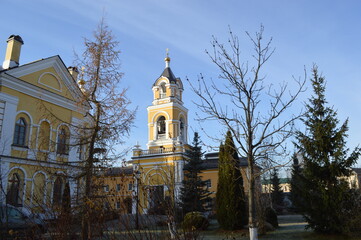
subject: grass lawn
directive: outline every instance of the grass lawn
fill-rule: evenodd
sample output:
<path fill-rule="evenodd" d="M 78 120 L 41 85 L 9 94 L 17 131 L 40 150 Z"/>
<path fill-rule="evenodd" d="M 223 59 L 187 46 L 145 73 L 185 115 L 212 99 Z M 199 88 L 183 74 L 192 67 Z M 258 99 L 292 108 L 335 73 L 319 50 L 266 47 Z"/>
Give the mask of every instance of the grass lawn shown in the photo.
<path fill-rule="evenodd" d="M 265 235 L 259 237 L 260 240 L 267 240 L 265 239 L 274 240 L 361 240 L 361 236 L 357 237 L 350 238 L 345 236 L 338 236 L 317 234 L 310 230 L 305 230 L 305 226 L 306 224 L 303 220 L 301 216 L 297 215 L 287 215 L 285 216 L 279 216 L 279 223 L 280 227 L 276 230 Z M 216 230 L 218 227 L 216 222 L 212 222 L 209 230 L 202 233 L 204 240 L 216 240 L 220 239 L 239 240 L 248 240 L 248 230 L 235 232 L 227 232 Z"/>

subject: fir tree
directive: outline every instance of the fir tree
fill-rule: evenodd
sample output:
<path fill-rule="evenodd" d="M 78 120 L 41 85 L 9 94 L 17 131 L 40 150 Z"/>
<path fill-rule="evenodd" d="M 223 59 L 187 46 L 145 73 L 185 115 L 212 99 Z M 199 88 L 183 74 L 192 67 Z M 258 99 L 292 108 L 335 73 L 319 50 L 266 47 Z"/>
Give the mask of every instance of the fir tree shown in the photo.
<path fill-rule="evenodd" d="M 311 228 L 317 231 L 332 233 L 344 233 L 348 227 L 347 214 L 353 211 L 343 202 L 347 201 L 350 190 L 348 185 L 342 178 L 350 175 L 351 167 L 357 160 L 361 151 L 357 147 L 349 156 L 345 138 L 346 138 L 348 129 L 347 120 L 338 128 L 339 122 L 336 111 L 327 106 L 327 102 L 325 96 L 325 79 L 318 75 L 317 67 L 314 65 L 312 83 L 314 94 L 306 105 L 306 112 L 303 122 L 306 127 L 306 133 L 297 132 L 297 146 L 304 160 L 304 167 L 302 171 L 302 177 L 297 180 L 296 185 L 300 192 L 302 198 L 296 199 L 295 203 L 304 216 Z"/>
<path fill-rule="evenodd" d="M 302 178 L 303 178 L 301 165 L 300 165 L 298 157 L 296 153 L 294 153 L 292 157 L 292 162 L 293 162 L 291 175 L 291 179 L 290 186 L 291 186 L 290 191 L 290 198 L 292 202 L 292 207 L 295 212 L 299 212 L 299 210 L 297 207 L 297 201 L 302 202 L 303 200 L 302 195 L 303 185 L 302 183 L 304 182 Z"/>
<path fill-rule="evenodd" d="M 184 184 L 181 189 L 180 204 L 184 215 L 189 212 L 195 212 L 193 211 L 203 212 L 210 209 L 207 208 L 207 204 L 210 200 L 209 194 L 211 194 L 206 187 L 206 183 L 201 178 L 200 174 L 202 169 L 201 168 L 203 152 L 202 151 L 200 138 L 197 132 L 195 132 L 193 142 L 191 147 L 186 153 L 189 159 L 187 163 L 184 168 L 185 172 L 185 178 L 182 183 Z"/>
<path fill-rule="evenodd" d="M 216 203 L 217 219 L 222 229 L 230 230 L 241 229 L 247 222 L 247 212 L 245 196 L 243 185 L 243 179 L 240 171 L 238 155 L 230 131 L 228 131 L 226 137 L 225 144 L 220 146 L 219 158 L 218 169 L 219 167 L 218 176 L 218 183 L 216 197 Z"/>
<path fill-rule="evenodd" d="M 278 169 L 276 168 L 274 168 L 272 173 L 271 174 L 271 180 L 272 190 L 271 195 L 273 207 L 277 210 L 279 210 L 279 208 L 283 206 L 283 192 L 280 185 L 280 180 L 278 176 Z"/>

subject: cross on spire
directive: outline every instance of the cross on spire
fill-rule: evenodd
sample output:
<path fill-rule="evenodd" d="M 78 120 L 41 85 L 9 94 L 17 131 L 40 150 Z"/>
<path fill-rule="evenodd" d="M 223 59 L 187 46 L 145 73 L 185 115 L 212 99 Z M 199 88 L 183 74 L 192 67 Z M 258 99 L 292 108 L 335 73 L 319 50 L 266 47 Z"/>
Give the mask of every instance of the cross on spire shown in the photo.
<path fill-rule="evenodd" d="M 170 59 L 169 54 L 169 50 L 170 49 L 166 48 L 166 59 L 165 57 L 166 68 L 170 67 L 169 66 Z"/>

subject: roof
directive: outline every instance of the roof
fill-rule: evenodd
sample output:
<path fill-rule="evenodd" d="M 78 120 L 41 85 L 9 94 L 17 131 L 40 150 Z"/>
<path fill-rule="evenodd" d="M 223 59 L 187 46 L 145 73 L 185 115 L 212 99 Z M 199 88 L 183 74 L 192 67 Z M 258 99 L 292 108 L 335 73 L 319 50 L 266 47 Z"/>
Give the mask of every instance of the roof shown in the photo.
<path fill-rule="evenodd" d="M 50 66 L 54 67 L 57 72 L 65 85 L 69 90 L 71 94 L 75 100 L 80 100 L 81 96 L 83 96 L 83 92 L 80 89 L 76 81 L 69 72 L 65 64 L 59 55 L 55 55 L 53 56 L 37 60 L 7 69 L 0 69 L 0 75 L 5 74 L 16 78 L 29 84 L 32 84 L 22 79 L 21 80 L 21 76 L 31 73 L 40 70 L 35 66 L 39 66 L 44 69 Z M 88 107 L 90 107 L 90 105 L 87 101 L 83 103 Z M 58 96 L 62 96 L 54 91 L 51 91 L 52 94 L 56 94 Z M 43 90 L 48 91 L 47 89 L 43 88 Z"/>
<path fill-rule="evenodd" d="M 205 154 L 205 159 L 201 165 L 201 169 L 205 170 L 208 169 L 218 169 L 219 152 L 212 152 L 214 153 L 209 153 Z M 244 157 L 240 157 L 239 160 L 239 166 L 242 167 L 246 167 L 248 166 L 247 159 Z"/>
<path fill-rule="evenodd" d="M 132 166 L 129 166 L 125 167 L 117 167 L 109 168 L 105 170 L 104 176 L 114 176 L 129 175 L 133 174 L 133 168 Z"/>
<path fill-rule="evenodd" d="M 170 68 L 171 67 L 166 67 L 159 78 L 157 80 L 162 77 L 165 77 L 169 79 L 169 83 L 177 84 L 175 83 L 177 83 L 177 79 Z"/>

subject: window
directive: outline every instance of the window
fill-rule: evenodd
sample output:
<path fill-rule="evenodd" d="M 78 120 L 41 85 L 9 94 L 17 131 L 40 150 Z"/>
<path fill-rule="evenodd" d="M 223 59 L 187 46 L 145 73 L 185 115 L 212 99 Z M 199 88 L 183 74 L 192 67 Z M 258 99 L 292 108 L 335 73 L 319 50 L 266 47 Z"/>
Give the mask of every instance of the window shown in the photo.
<path fill-rule="evenodd" d="M 128 190 L 131 191 L 133 190 L 133 185 L 134 184 L 130 183 L 128 185 Z"/>
<path fill-rule="evenodd" d="M 165 118 L 166 117 L 163 116 L 159 117 L 159 118 L 157 122 L 158 134 L 165 134 L 166 132 Z"/>
<path fill-rule="evenodd" d="M 179 135 L 182 140 L 184 139 L 184 122 L 183 118 L 180 118 L 180 131 Z"/>
<path fill-rule="evenodd" d="M 104 188 L 104 192 L 109 192 L 109 185 L 105 185 Z"/>
<path fill-rule="evenodd" d="M 57 153 L 59 154 L 63 154 L 67 155 L 68 153 L 68 147 L 69 135 L 67 129 L 65 127 L 61 127 L 63 128 L 60 128 L 58 134 L 57 149 Z"/>
<path fill-rule="evenodd" d="M 39 206 L 40 206 L 45 203 L 46 194 L 46 190 L 45 186 L 46 182 L 46 178 L 44 174 L 42 173 L 37 173 L 35 177 L 34 178 L 33 185 L 32 204 Z"/>
<path fill-rule="evenodd" d="M 38 140 L 38 146 L 39 150 L 43 150 L 47 151 L 49 150 L 50 138 L 50 125 L 48 122 L 44 121 L 43 121 L 40 126 L 40 128 Z"/>
<path fill-rule="evenodd" d="M 205 185 L 207 188 L 211 188 L 212 187 L 211 182 L 211 180 L 209 179 L 205 181 Z"/>
<path fill-rule="evenodd" d="M 60 205 L 62 201 L 63 189 L 63 182 L 61 178 L 59 177 L 57 177 L 54 183 L 53 194 L 53 203 L 55 206 L 59 206 Z"/>
<path fill-rule="evenodd" d="M 116 204 L 116 209 L 120 209 L 121 205 L 120 207 L 120 201 L 117 201 Z"/>
<path fill-rule="evenodd" d="M 21 191 L 20 193 L 21 183 L 20 185 L 21 180 L 18 174 L 17 173 L 13 173 L 11 177 L 8 181 L 8 189 L 6 197 L 6 203 L 15 206 L 21 206 L 21 201 L 20 197 Z"/>
<path fill-rule="evenodd" d="M 116 186 L 116 190 L 118 193 L 121 189 L 121 184 L 117 184 Z"/>
<path fill-rule="evenodd" d="M 21 117 L 16 121 L 15 128 L 13 144 L 15 145 L 22 146 L 26 146 L 26 140 L 27 124 L 25 119 Z"/>
<path fill-rule="evenodd" d="M 161 82 L 160 89 L 160 98 L 165 98 L 166 96 L 166 87 L 164 81 L 162 84 Z"/>

